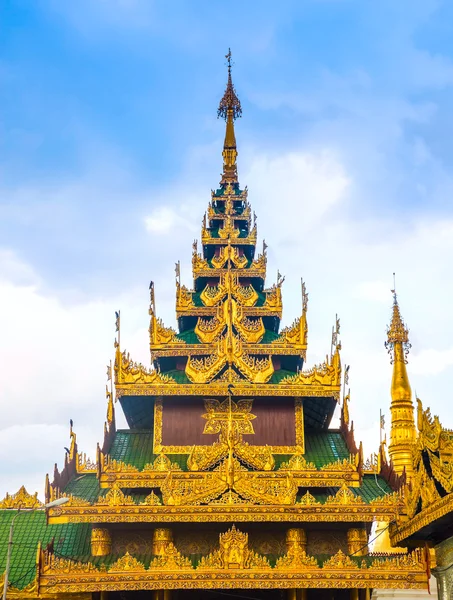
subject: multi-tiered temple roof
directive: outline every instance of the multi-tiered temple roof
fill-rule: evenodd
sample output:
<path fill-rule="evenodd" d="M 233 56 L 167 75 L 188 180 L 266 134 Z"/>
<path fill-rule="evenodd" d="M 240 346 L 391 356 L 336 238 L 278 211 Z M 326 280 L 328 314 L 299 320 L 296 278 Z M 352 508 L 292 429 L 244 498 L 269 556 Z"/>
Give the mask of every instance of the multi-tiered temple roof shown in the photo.
<path fill-rule="evenodd" d="M 176 299 L 177 330 L 165 326 L 156 313 L 155 288 L 151 283 L 150 326 L 151 367 L 136 363 L 121 346 L 119 312 L 112 378 L 116 387 L 107 391 L 108 404 L 104 438 L 93 463 L 80 453 L 71 423 L 71 442 L 62 472 L 55 468 L 53 481 L 46 480 L 46 501 L 67 496 L 68 503 L 47 511 L 47 525 L 42 511 L 26 516 L 27 527 L 17 531 L 27 549 L 14 555 L 12 585 L 34 597 L 38 591 L 43 596 L 114 591 L 213 588 L 323 588 L 424 587 L 426 578 L 424 559 L 420 553 L 401 556 L 368 556 L 367 538 L 373 521 L 392 522 L 404 504 L 397 490 L 402 481 L 387 462 L 383 448 L 367 462 L 355 442 L 349 416 L 349 394 L 343 398 L 340 429 L 329 429 L 342 386 L 338 319 L 333 332 L 332 347 L 323 364 L 306 369 L 308 295 L 302 282 L 301 313 L 290 327 L 281 328 L 283 278 L 266 288 L 266 244 L 257 255 L 257 227 L 246 189 L 240 187 L 237 171 L 237 150 L 234 124 L 242 109 L 233 85 L 229 61 L 227 87 L 217 112 L 226 122 L 222 177 L 218 188 L 213 192 L 202 224 L 200 249 L 195 241 L 192 254 L 193 288 L 182 285 L 177 264 Z M 12 518 L 8 510 L 25 502 L 40 504 L 22 490 L 18 496 L 6 498 L 0 516 L 1 539 Z M 116 429 L 114 392 L 124 412 L 130 429 Z"/>

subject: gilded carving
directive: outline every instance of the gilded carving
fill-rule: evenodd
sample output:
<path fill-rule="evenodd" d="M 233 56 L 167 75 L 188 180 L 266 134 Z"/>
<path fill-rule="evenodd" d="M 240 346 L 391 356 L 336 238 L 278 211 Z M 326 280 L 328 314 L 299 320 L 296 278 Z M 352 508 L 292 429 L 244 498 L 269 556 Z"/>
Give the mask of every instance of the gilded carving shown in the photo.
<path fill-rule="evenodd" d="M 122 572 L 126 571 L 139 572 L 144 572 L 145 568 L 144 564 L 139 561 L 134 557 L 129 554 L 127 551 L 126 554 L 113 563 L 109 569 L 109 573 L 114 572 Z"/>
<path fill-rule="evenodd" d="M 34 509 L 42 507 L 43 505 L 39 500 L 37 496 L 37 491 L 34 495 L 29 494 L 24 486 L 21 486 L 19 490 L 14 494 L 11 495 L 7 493 L 4 499 L 0 501 L 0 509 Z"/>
<path fill-rule="evenodd" d="M 233 525 L 226 533 L 220 534 L 219 541 L 220 548 L 207 556 L 202 558 L 198 566 L 198 570 L 211 569 L 265 569 L 270 568 L 268 560 L 248 548 L 248 534 L 241 532 Z"/>

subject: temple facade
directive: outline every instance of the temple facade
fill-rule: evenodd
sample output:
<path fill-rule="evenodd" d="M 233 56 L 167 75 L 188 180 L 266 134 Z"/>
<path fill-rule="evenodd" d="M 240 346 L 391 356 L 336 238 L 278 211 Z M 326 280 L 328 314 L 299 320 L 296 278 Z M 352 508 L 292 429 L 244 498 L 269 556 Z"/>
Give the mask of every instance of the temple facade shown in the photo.
<path fill-rule="evenodd" d="M 72 423 L 64 467 L 45 479 L 45 503 L 66 498 L 66 503 L 45 509 L 39 500 L 22 489 L 0 502 L 0 569 L 8 574 L 7 596 L 20 598 L 131 600 L 152 597 L 156 600 L 212 600 L 226 595 L 252 599 L 364 599 L 380 590 L 402 590 L 417 593 L 427 589 L 430 572 L 430 556 L 421 540 L 429 526 L 416 518 L 427 502 L 441 502 L 452 486 L 451 471 L 442 470 L 444 457 L 451 458 L 451 438 L 421 411 L 417 436 L 410 387 L 405 365 L 408 337 L 395 296 L 387 343 L 393 363 L 391 436 L 387 455 L 384 443 L 369 460 L 354 439 L 347 389 L 347 373 L 342 373 L 339 320 L 335 324 L 324 364 L 306 367 L 308 293 L 301 283 L 301 312 L 290 327 L 281 328 L 283 277 L 266 288 L 266 243 L 258 254 L 256 217 L 238 177 L 235 121 L 243 112 L 232 81 L 230 60 L 227 85 L 217 113 L 226 123 L 221 181 L 212 194 L 202 223 L 200 247 L 195 241 L 192 251 L 193 286 L 189 288 L 180 281 L 179 262 L 176 269 L 176 330 L 164 325 L 155 306 L 158 291 L 151 282 L 149 342 L 151 355 L 150 367 L 135 362 L 122 346 L 120 313 L 116 314 L 115 360 L 110 369 L 104 435 L 93 462 L 80 452 Z M 378 523 L 378 545 L 370 553 L 369 540 L 373 523 Z M 129 427 L 118 430 L 114 418 L 120 405 Z M 337 403 L 341 403 L 341 425 L 336 430 L 330 427 Z M 6 565 L 8 532 L 12 531 L 10 564 Z M 439 434 L 433 441 L 431 429 Z"/>

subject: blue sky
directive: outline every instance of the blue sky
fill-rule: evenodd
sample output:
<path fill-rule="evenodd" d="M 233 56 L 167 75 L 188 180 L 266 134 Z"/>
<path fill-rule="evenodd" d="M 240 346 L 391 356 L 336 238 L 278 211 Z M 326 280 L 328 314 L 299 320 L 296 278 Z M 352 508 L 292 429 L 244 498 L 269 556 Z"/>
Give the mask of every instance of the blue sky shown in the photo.
<path fill-rule="evenodd" d="M 81 447 L 90 452 L 102 434 L 104 367 L 112 353 L 112 310 L 122 308 L 125 343 L 138 360 L 147 361 L 147 289 L 150 278 L 156 280 L 158 309 L 168 324 L 174 324 L 174 263 L 180 258 L 186 283 L 190 285 L 190 254 L 210 193 L 219 181 L 223 127 L 215 113 L 227 79 L 224 56 L 230 46 L 235 64 L 233 76 L 244 114 L 237 124 L 240 178 L 259 217 L 259 232 L 269 245 L 269 284 L 278 268 L 287 276 L 284 293 L 287 323 L 297 316 L 300 307 L 299 278 L 305 276 L 310 294 L 309 363 L 321 361 L 329 348 L 329 333 L 336 311 L 341 315 L 344 359 L 351 364 L 352 407 L 358 431 L 376 440 L 379 408 L 388 409 L 390 368 L 383 346 L 391 303 L 392 271 L 396 271 L 402 309 L 411 329 L 413 349 L 409 365 L 413 387 L 448 425 L 449 384 L 453 373 L 453 322 L 450 305 L 453 250 L 453 5 L 446 1 L 305 0 L 276 2 L 191 2 L 139 0 L 9 1 L 0 7 L 0 244 L 1 360 L 7 374 L 0 386 L 3 413 L 0 427 L 1 493 L 24 483 L 41 491 L 43 476 L 63 454 L 69 417 L 75 418 Z M 33 466 L 28 459 L 32 451 L 37 453 Z"/>

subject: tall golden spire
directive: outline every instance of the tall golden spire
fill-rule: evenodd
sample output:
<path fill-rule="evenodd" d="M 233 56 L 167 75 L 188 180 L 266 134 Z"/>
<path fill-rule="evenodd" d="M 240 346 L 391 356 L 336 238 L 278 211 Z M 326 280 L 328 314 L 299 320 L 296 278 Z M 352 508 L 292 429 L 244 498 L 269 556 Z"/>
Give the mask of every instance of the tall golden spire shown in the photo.
<path fill-rule="evenodd" d="M 221 181 L 221 185 L 234 184 L 238 184 L 236 159 L 237 157 L 237 151 L 234 127 L 234 120 L 242 115 L 242 109 L 233 84 L 231 74 L 231 49 L 226 56 L 228 63 L 228 79 L 225 92 L 220 102 L 218 110 L 218 117 L 224 118 L 226 122 L 226 129 L 224 145 L 222 154 L 223 158 L 223 172 Z"/>
<path fill-rule="evenodd" d="M 406 368 L 407 360 L 407 355 L 411 346 L 409 342 L 408 329 L 402 319 L 397 299 L 396 291 L 392 290 L 393 296 L 392 319 L 387 331 L 387 341 L 385 345 L 389 352 L 393 366 L 393 371 L 391 389 L 391 426 L 389 452 L 396 472 L 400 475 L 406 470 L 406 475 L 410 479 L 413 473 L 412 460 L 412 449 L 416 436 L 414 416 L 414 409 L 412 401 L 412 393 Z"/>

